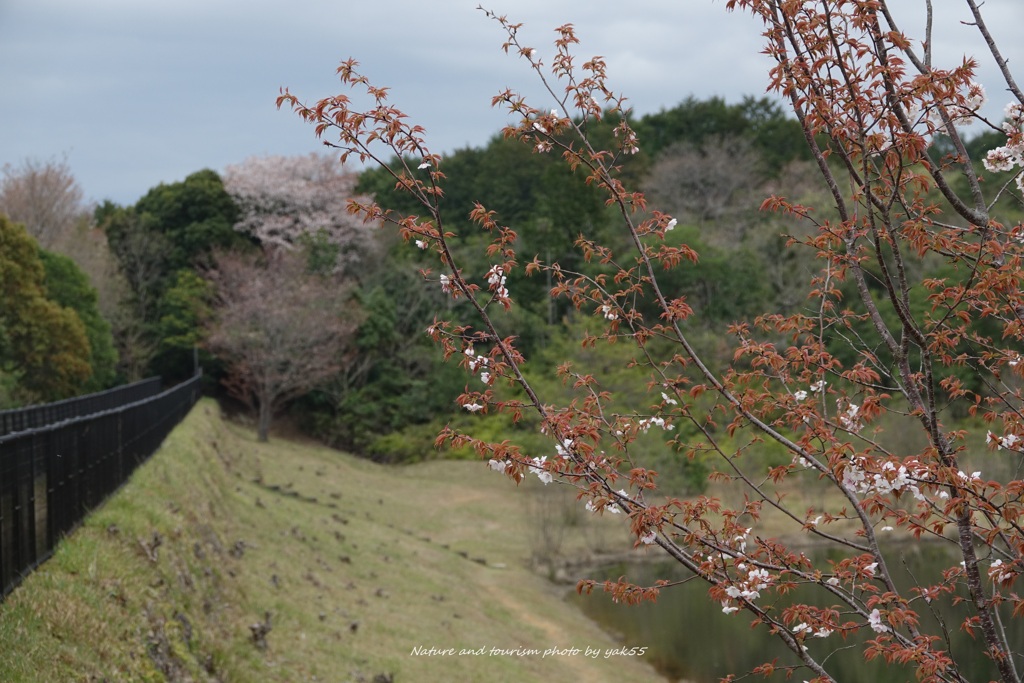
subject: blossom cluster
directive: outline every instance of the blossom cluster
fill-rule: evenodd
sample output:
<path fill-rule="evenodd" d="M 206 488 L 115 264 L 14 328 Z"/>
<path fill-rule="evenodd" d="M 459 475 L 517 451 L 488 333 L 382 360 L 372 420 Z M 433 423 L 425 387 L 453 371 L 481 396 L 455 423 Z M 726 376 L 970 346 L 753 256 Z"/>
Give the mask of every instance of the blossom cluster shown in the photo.
<path fill-rule="evenodd" d="M 674 425 L 667 423 L 664 418 L 657 416 L 640 419 L 637 424 L 642 431 L 646 433 L 652 425 L 655 425 L 666 431 L 670 431 L 674 429 Z"/>
<path fill-rule="evenodd" d="M 573 440 L 569 438 L 565 438 L 560 444 L 555 444 L 556 453 L 564 460 L 569 459 L 571 455 L 571 451 L 573 446 Z"/>
<path fill-rule="evenodd" d="M 749 566 L 745 563 L 741 562 L 736 564 L 737 569 L 745 573 L 744 577 L 738 580 L 725 591 L 729 598 L 733 600 L 744 600 L 752 602 L 760 597 L 760 591 L 765 590 L 770 584 L 772 580 L 769 572 L 765 569 Z M 724 600 L 722 604 L 722 611 L 727 614 L 738 611 L 739 607 L 732 604 L 730 600 Z"/>
<path fill-rule="evenodd" d="M 988 430 L 986 437 L 986 444 L 991 444 L 995 443 L 997 450 L 1001 450 L 1005 448 L 1009 450 L 1015 450 L 1015 446 L 1021 441 L 1021 438 L 1015 434 L 1008 434 L 1005 436 L 1000 437 Z"/>
<path fill-rule="evenodd" d="M 480 368 L 480 380 L 485 384 L 490 384 L 491 375 L 488 369 L 490 365 L 490 360 L 488 357 L 476 354 L 473 346 L 468 346 L 463 353 L 468 359 L 468 368 L 471 373 L 475 373 Z"/>
<path fill-rule="evenodd" d="M 548 456 L 540 456 L 532 459 L 529 469 L 532 473 L 536 474 L 539 480 L 546 485 L 550 483 L 553 479 L 551 472 L 547 471 L 544 466 Z"/>
<path fill-rule="evenodd" d="M 858 432 L 863 426 L 859 419 L 859 406 L 851 403 L 847 405 L 845 413 L 841 413 L 838 417 L 839 424 L 845 429 L 852 432 Z M 837 408 L 841 405 L 837 400 Z"/>
<path fill-rule="evenodd" d="M 595 513 L 601 510 L 606 510 L 613 514 L 620 514 L 622 511 L 614 499 L 610 498 L 604 500 L 604 506 L 600 506 L 593 501 L 588 501 L 586 505 L 586 510 L 589 512 Z M 622 499 L 631 500 L 628 492 L 621 488 L 617 493 Z"/>
<path fill-rule="evenodd" d="M 1003 130 L 1007 136 L 1007 144 L 990 150 L 983 161 L 984 167 L 991 172 L 1011 171 L 1016 167 L 1024 167 L 1024 106 L 1016 102 L 1011 102 L 1005 109 L 1007 119 L 1003 124 Z M 1024 173 L 1018 173 L 1016 180 L 1017 187 L 1024 191 Z"/>
<path fill-rule="evenodd" d="M 882 619 L 880 611 L 876 608 L 870 613 L 868 619 L 870 627 L 877 633 L 885 633 L 890 630 L 888 626 L 882 623 Z"/>
<path fill-rule="evenodd" d="M 1002 584 L 1011 582 L 1016 578 L 1017 573 L 1011 565 L 1005 565 L 1001 559 L 996 559 L 991 564 L 988 571 L 988 577 L 996 583 Z"/>
<path fill-rule="evenodd" d="M 811 635 L 818 638 L 825 638 L 831 635 L 833 631 L 825 627 L 822 627 L 817 630 L 805 622 L 802 622 L 792 629 L 794 635 L 799 636 L 803 635 L 804 636 Z"/>
<path fill-rule="evenodd" d="M 625 135 L 621 147 L 623 152 L 627 154 L 634 155 L 639 153 L 638 141 L 635 132 L 631 129 L 627 127 L 625 129 Z M 615 129 L 613 134 L 618 137 L 620 131 L 624 127 L 620 127 Z"/>
<path fill-rule="evenodd" d="M 824 390 L 827 383 L 825 380 L 820 380 L 811 384 L 809 387 L 810 393 L 818 393 Z M 809 393 L 805 390 L 799 390 L 793 393 L 793 397 L 798 401 L 803 401 L 808 397 Z"/>
<path fill-rule="evenodd" d="M 498 297 L 505 298 L 509 296 L 506 286 L 506 277 L 501 266 L 494 266 L 486 273 L 487 281 Z"/>
<path fill-rule="evenodd" d="M 547 456 L 539 456 L 531 459 L 527 467 L 531 473 L 535 474 L 542 483 L 546 485 L 552 482 L 554 477 L 552 473 L 546 469 Z M 498 472 L 504 473 L 512 463 L 509 459 L 502 460 L 494 459 L 489 459 L 488 464 L 491 469 Z"/>
<path fill-rule="evenodd" d="M 545 153 L 550 151 L 553 146 L 551 141 L 546 139 L 539 139 L 534 149 L 538 153 Z M 533 122 L 533 129 L 538 133 L 545 136 L 549 135 L 549 130 L 539 120 Z M 559 116 L 557 110 L 552 109 L 550 113 L 552 118 L 557 120 Z"/>
<path fill-rule="evenodd" d="M 873 495 L 899 494 L 907 490 L 916 500 L 923 501 L 927 500 L 916 483 L 930 476 L 923 467 L 914 467 L 913 461 L 910 468 L 905 464 L 896 465 L 893 461 L 883 463 L 879 472 L 869 473 L 864 470 L 865 458 L 861 456 L 851 460 L 844 469 L 842 484 L 848 489 L 858 494 Z"/>

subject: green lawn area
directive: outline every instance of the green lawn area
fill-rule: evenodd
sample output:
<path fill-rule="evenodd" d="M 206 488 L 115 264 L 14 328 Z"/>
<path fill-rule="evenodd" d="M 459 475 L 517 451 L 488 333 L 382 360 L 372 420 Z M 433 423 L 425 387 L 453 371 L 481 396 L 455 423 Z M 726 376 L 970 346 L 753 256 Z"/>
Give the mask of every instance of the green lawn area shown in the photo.
<path fill-rule="evenodd" d="M 539 537 L 531 518 L 569 515 L 572 524 L 557 544 L 561 553 L 577 553 L 594 546 L 629 543 L 620 520 L 581 520 L 532 480 L 520 488 L 478 462 L 432 461 L 409 467 L 385 467 L 314 445 L 281 439 L 259 445 L 250 431 L 222 419 L 216 403 L 204 399 L 125 486 L 58 547 L 55 555 L 0 604 L 0 681 L 536 681 L 661 681 L 641 657 L 604 656 L 605 650 L 621 646 L 564 599 L 568 587 L 554 584 L 531 567 L 530 554 L 556 541 Z M 455 650 L 455 654 L 413 655 L 415 649 Z M 582 650 L 579 654 L 542 655 L 550 648 Z M 602 654 L 587 658 L 587 647 Z"/>

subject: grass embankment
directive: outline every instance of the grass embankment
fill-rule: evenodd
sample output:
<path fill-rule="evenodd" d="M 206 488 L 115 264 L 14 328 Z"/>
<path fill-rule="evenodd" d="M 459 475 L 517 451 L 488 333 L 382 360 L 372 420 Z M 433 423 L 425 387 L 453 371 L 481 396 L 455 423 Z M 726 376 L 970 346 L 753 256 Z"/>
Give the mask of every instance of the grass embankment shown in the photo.
<path fill-rule="evenodd" d="M 516 492 L 507 480 L 476 462 L 432 462 L 404 468 L 387 468 L 317 447 L 282 440 L 258 445 L 247 431 L 222 421 L 216 404 L 203 400 L 123 489 L 94 514 L 0 606 L 0 681 L 460 681 L 659 680 L 639 657 L 602 655 L 617 644 L 562 598 L 565 592 L 526 567 L 531 541 L 527 522 L 529 493 Z M 490 654 L 491 648 L 543 651 L 552 647 L 601 649 L 601 657 Z M 486 655 L 414 656 L 413 648 L 485 649 Z"/>

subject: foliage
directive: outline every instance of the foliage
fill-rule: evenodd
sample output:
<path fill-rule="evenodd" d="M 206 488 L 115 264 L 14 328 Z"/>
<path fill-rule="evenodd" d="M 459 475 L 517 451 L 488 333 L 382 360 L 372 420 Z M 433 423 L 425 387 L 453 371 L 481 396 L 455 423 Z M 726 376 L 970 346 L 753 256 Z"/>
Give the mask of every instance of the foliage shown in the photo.
<path fill-rule="evenodd" d="M 642 117 L 634 125 L 641 149 L 655 158 L 672 145 L 681 143 L 699 148 L 707 141 L 744 139 L 752 143 L 761 153 L 767 168 L 778 170 L 794 159 L 809 159 L 803 140 L 803 134 L 797 121 L 786 113 L 778 101 L 766 97 L 758 98 L 747 96 L 739 103 L 729 105 L 721 98 L 698 100 L 691 96 L 675 107 Z"/>
<path fill-rule="evenodd" d="M 573 487 L 589 513 L 622 515 L 637 546 L 658 547 L 708 585 L 708 595 L 728 614 L 744 612 L 789 651 L 789 658 L 758 665 L 751 673 L 807 676 L 816 682 L 837 680 L 831 654 L 859 633 L 862 652 L 923 681 L 963 681 L 966 670 L 946 646 L 945 629 L 958 627 L 974 634 L 997 679 L 1016 682 L 1019 656 L 1008 647 L 1005 622 L 1024 612 L 1024 601 L 1013 588 L 1024 569 L 1020 479 L 964 472 L 973 447 L 984 441 L 995 458 L 1024 456 L 1022 245 L 1024 227 L 994 199 L 1001 195 L 1018 202 L 1024 177 L 1024 102 L 973 0 L 966 1 L 1012 99 L 1001 145 L 985 153 L 983 183 L 957 126 L 979 118 L 982 96 L 972 59 L 947 69 L 934 65 L 932 35 L 923 37 L 924 53 L 898 29 L 886 2 L 850 3 L 729 0 L 728 8 L 749 11 L 764 23 L 772 91 L 787 100 L 828 195 L 814 207 L 774 192 L 761 206 L 789 225 L 788 244 L 817 261 L 800 303 L 731 324 L 728 354 L 707 353 L 694 320 L 704 302 L 687 288 L 704 258 L 691 242 L 675 242 L 680 219 L 647 206 L 647 197 L 623 184 L 619 161 L 667 145 L 631 123 L 622 98 L 608 87 L 601 57 L 577 64 L 573 26 L 559 26 L 550 68 L 537 50 L 518 42 L 518 26 L 488 12 L 508 33 L 504 49 L 524 60 L 554 96 L 556 108 L 532 106 L 510 89 L 494 97 L 517 121 L 503 132 L 540 157 L 558 157 L 607 198 L 617 236 L 584 224 L 574 242 L 585 268 L 520 253 L 519 224 L 481 202 L 473 205 L 470 225 L 447 214 L 448 160 L 430 151 L 421 134 L 350 59 L 337 69 L 343 84 L 363 94 L 328 98 L 308 107 L 286 90 L 278 101 L 315 126 L 317 136 L 349 158 L 372 162 L 404 198 L 388 206 L 389 193 L 357 206 L 368 221 L 382 221 L 433 260 L 420 271 L 429 286 L 449 299 L 427 332 L 469 377 L 458 403 L 469 415 L 497 415 L 538 429 L 556 442 L 546 453 L 514 438 L 449 425 L 437 440 L 473 450 L 492 468 L 518 483 L 528 476 Z M 519 307 L 514 279 L 521 273 L 551 278 L 551 293 L 600 326 L 581 335 L 582 346 L 629 345 L 631 385 L 646 395 L 645 407 L 618 401 L 619 371 L 562 357 L 555 374 L 571 391 L 570 399 L 530 375 L 529 353 L 506 328 L 506 313 Z M 895 583 L 890 567 L 898 559 L 878 539 L 883 528 L 911 539 L 931 538 L 955 548 L 961 560 L 935 580 L 906 588 Z M 715 465 L 712 478 L 738 495 L 680 498 L 665 489 L 645 441 L 654 435 L 685 458 Z M 670 581 L 641 586 L 621 580 L 579 584 L 585 594 L 600 585 L 621 603 L 654 600 Z M 961 624 L 933 626 L 921 618 L 934 601 L 963 603 L 969 614 Z M 825 486 L 835 495 L 809 507 L 792 503 L 785 493 L 806 483 Z M 609 147 L 596 146 L 589 123 L 608 119 L 610 110 L 619 116 Z M 803 537 L 832 547 L 831 556 L 817 562 L 800 550 Z M 929 157 L 928 147 L 940 131 L 957 152 Z M 912 452 L 890 451 L 883 428 L 905 444 L 925 444 Z M 748 315 L 748 304 L 771 304 L 757 292 L 730 314 Z M 769 519 L 790 534 L 761 534 Z M 952 423 L 958 411 L 982 421 Z M 969 386 L 959 379 L 964 369 L 980 382 Z"/>
<path fill-rule="evenodd" d="M 97 293 L 86 276 L 69 257 L 39 249 L 39 257 L 45 271 L 44 284 L 48 298 L 63 307 L 74 311 L 84 326 L 89 348 L 89 362 L 91 369 L 91 377 L 83 388 L 84 392 L 94 392 L 113 387 L 116 382 L 117 352 L 115 348 L 110 325 L 102 316 L 99 310 Z"/>
<path fill-rule="evenodd" d="M 213 294 L 210 283 L 193 270 L 179 270 L 173 283 L 159 303 L 160 318 L 158 327 L 159 347 L 159 356 L 168 359 L 168 364 L 173 368 L 180 368 L 197 359 L 205 375 L 220 379 L 220 368 L 215 359 L 201 348 L 204 344 L 204 322 L 210 318 Z"/>
<path fill-rule="evenodd" d="M 404 438 L 408 433 L 446 413 L 463 386 L 461 374 L 441 364 L 421 331 L 430 323 L 432 313 L 440 298 L 414 286 L 416 277 L 407 270 L 397 268 L 391 259 L 367 265 L 362 272 L 360 285 L 353 293 L 355 303 L 362 312 L 361 322 L 355 333 L 353 354 L 335 375 L 302 401 L 299 412 L 310 431 L 330 444 L 380 459 L 397 460 L 397 453 L 381 457 L 381 448 L 371 447 L 382 435 L 397 432 L 396 440 Z M 417 460 L 432 449 L 432 439 L 417 451 L 414 446 L 407 452 Z"/>
<path fill-rule="evenodd" d="M 231 249 L 248 243 L 232 228 L 239 218 L 239 211 L 232 198 L 227 192 L 219 175 L 211 170 L 205 169 L 188 175 L 182 182 L 159 185 L 152 189 L 135 204 L 134 212 L 143 219 L 143 229 L 148 229 L 162 236 L 166 242 L 165 270 L 161 277 L 166 282 L 179 270 L 193 267 L 217 249 Z"/>
<path fill-rule="evenodd" d="M 168 291 L 175 285 L 179 272 L 199 268 L 208 263 L 211 254 L 218 249 L 243 248 L 250 243 L 232 228 L 239 216 L 235 203 L 225 190 L 219 175 L 208 169 L 188 175 L 183 181 L 154 187 L 132 207 L 122 207 L 106 202 L 96 209 L 95 221 L 104 231 L 129 291 L 122 307 L 122 315 L 115 320 L 115 337 L 122 360 L 122 371 L 131 380 L 154 374 L 162 374 L 169 381 L 192 376 L 192 358 L 173 345 L 163 344 L 161 334 L 162 303 Z"/>
<path fill-rule="evenodd" d="M 69 397 L 82 392 L 91 377 L 90 350 L 86 328 L 73 309 L 64 307 L 47 297 L 46 276 L 37 245 L 23 227 L 0 215 L 0 373 L 17 378 L 13 393 L 19 403 L 45 402 Z"/>

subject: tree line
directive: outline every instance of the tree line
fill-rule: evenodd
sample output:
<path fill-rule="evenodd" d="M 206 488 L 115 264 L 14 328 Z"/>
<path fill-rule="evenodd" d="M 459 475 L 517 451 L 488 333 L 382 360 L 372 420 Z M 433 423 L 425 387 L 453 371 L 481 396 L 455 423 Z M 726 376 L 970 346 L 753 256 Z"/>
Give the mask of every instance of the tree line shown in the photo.
<path fill-rule="evenodd" d="M 438 306 L 455 306 L 434 288 L 418 286 L 428 256 L 420 249 L 362 222 L 349 211 L 348 202 L 375 199 L 401 213 L 416 213 L 416 204 L 381 167 L 353 174 L 331 156 L 250 158 L 219 173 L 205 168 L 178 182 L 155 186 L 134 204 L 86 206 L 66 161 L 34 162 L 6 168 L 0 195 L 4 240 L 0 273 L 13 283 L 0 316 L 0 398 L 5 406 L 57 399 L 156 374 L 171 382 L 190 376 L 197 353 L 213 391 L 226 391 L 252 409 L 261 439 L 267 437 L 273 416 L 288 406 L 303 429 L 333 445 L 391 462 L 429 458 L 455 398 L 467 388 L 464 375 L 442 361 L 425 333 Z M 797 287 L 811 266 L 783 247 L 788 239 L 779 220 L 758 210 L 764 194 L 778 185 L 809 198 L 824 191 L 815 184 L 801 127 L 772 100 L 748 98 L 736 103 L 688 98 L 675 107 L 635 118 L 637 152 L 621 159 L 621 176 L 645 189 L 654 203 L 679 220 L 670 242 L 694 248 L 701 256 L 691 267 L 665 272 L 665 286 L 687 298 L 697 313 L 688 323 L 698 343 L 715 353 L 727 325 L 770 308 L 793 311 L 802 304 Z M 487 237 L 470 219 L 477 198 L 486 197 L 503 222 L 516 227 L 517 252 L 596 277 L 605 269 L 577 249 L 580 233 L 601 235 L 615 248 L 626 248 L 602 192 L 556 158 L 497 134 L 483 146 L 455 150 L 440 162 L 447 180 L 440 208 L 445 224 L 459 228 L 453 247 L 467 267 L 481 267 Z M 506 278 L 518 304 L 507 324 L 525 350 L 536 355 L 538 382 L 561 356 L 610 365 L 627 362 L 613 352 L 578 349 L 568 340 L 587 322 L 568 302 L 547 296 L 555 282 L 517 269 Z M 590 138 L 611 145 L 623 115 L 611 112 L 599 122 L 588 122 Z M 707 473 L 696 463 L 673 468 L 682 487 L 699 488 Z M 495 434 L 517 427 L 494 415 L 488 420 Z M 412 158 L 410 165 L 422 177 L 431 170 Z M 640 300 L 637 305 L 653 312 L 656 302 Z"/>

